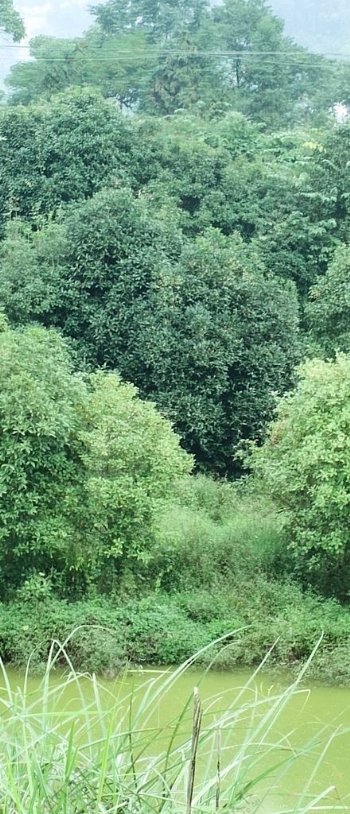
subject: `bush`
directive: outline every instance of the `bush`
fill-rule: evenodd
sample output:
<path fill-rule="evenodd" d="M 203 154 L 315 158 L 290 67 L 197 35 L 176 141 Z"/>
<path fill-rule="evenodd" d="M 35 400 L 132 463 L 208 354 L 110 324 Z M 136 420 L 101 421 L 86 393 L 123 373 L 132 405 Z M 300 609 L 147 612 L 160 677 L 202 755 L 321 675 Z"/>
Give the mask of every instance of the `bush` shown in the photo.
<path fill-rule="evenodd" d="M 103 582 L 104 591 L 120 580 L 123 569 L 150 557 L 158 516 L 164 501 L 177 479 L 188 473 L 192 465 L 191 458 L 182 450 L 170 424 L 156 412 L 154 405 L 141 402 L 134 386 L 122 383 L 117 375 L 100 372 L 84 378 L 73 372 L 66 345 L 56 332 L 34 327 L 10 331 L 5 325 L 0 335 L 0 558 L 2 594 L 7 593 L 26 582 L 23 596 L 42 592 L 45 578 L 52 578 L 53 585 L 63 593 L 84 591 L 90 583 Z"/>
<path fill-rule="evenodd" d="M 350 495 L 350 357 L 340 354 L 334 362 L 327 362 L 316 359 L 305 363 L 299 370 L 299 382 L 295 391 L 281 400 L 275 422 L 271 427 L 269 437 L 262 449 L 256 451 L 253 457 L 253 465 L 279 509 L 283 511 L 289 550 L 297 572 L 304 581 L 315 586 L 324 593 L 344 600 L 349 596 L 350 575 L 349 515 Z"/>
<path fill-rule="evenodd" d="M 84 384 L 79 377 L 73 375 L 67 349 L 58 334 L 36 327 L 15 331 L 3 327 L 0 338 L 0 544 L 1 592 L 20 585 L 34 571 L 50 574 L 51 570 L 59 572 L 65 570 L 69 556 L 70 523 L 65 504 L 83 474 L 79 459 L 79 445 L 77 435 L 79 415 L 85 392 Z"/>
<path fill-rule="evenodd" d="M 341 660 L 350 639 L 350 612 L 332 600 L 322 600 L 311 594 L 306 594 L 294 583 L 269 580 L 262 575 L 221 590 L 215 589 L 215 602 L 210 589 L 180 593 L 172 597 L 158 593 L 136 600 L 114 602 L 103 598 L 72 603 L 52 599 L 24 601 L 0 606 L 0 652 L 3 659 L 19 667 L 25 666 L 30 653 L 32 669 L 39 669 L 48 657 L 52 640 L 66 642 L 66 650 L 76 669 L 110 675 L 128 665 L 177 665 L 222 636 L 235 633 L 224 645 L 215 645 L 199 656 L 198 663 L 208 666 L 213 661 L 216 668 L 231 669 L 237 666 L 257 666 L 272 647 L 268 664 L 295 669 L 308 658 L 322 633 L 323 640 L 313 666 L 314 676 L 341 683 L 347 682 L 348 659 Z"/>
<path fill-rule="evenodd" d="M 270 500 L 260 497 L 244 486 L 239 486 L 223 481 L 215 481 L 202 475 L 182 481 L 173 504 L 167 505 L 160 519 L 157 541 L 154 551 L 154 558 L 146 575 L 150 584 L 157 582 L 160 587 L 167 591 L 209 588 L 215 585 L 229 585 L 265 570 L 270 572 L 278 568 L 283 541 L 280 518 Z"/>

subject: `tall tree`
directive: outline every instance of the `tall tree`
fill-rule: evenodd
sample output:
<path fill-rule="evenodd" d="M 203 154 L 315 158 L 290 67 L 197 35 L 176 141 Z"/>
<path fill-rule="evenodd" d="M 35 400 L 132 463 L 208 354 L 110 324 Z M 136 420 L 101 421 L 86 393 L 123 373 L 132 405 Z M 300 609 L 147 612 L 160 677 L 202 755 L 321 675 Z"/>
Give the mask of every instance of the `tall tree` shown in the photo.
<path fill-rule="evenodd" d="M 336 229 L 337 237 L 347 242 L 349 233 L 350 209 L 349 185 L 350 175 L 349 153 L 350 145 L 350 125 L 348 121 L 344 124 L 327 127 L 322 134 L 311 155 L 308 168 L 310 183 L 308 193 L 309 208 L 315 218 L 321 220 L 325 218 L 333 219 Z"/>
<path fill-rule="evenodd" d="M 233 476 L 241 473 L 241 468 L 234 456 L 242 439 L 253 438 L 260 442 L 264 436 L 266 423 L 273 413 L 276 395 L 288 388 L 299 353 L 298 340 L 298 308 L 295 288 L 269 275 L 255 254 L 238 237 L 226 238 L 217 231 L 212 229 L 185 246 L 175 273 L 173 303 L 168 310 L 167 324 L 170 329 L 166 352 L 158 356 L 156 388 L 152 394 L 160 407 L 171 417 L 184 441 L 186 449 L 194 454 L 199 467 L 219 474 Z"/>
<path fill-rule="evenodd" d="M 145 34 L 141 31 L 106 37 L 95 27 L 88 32 L 85 37 L 72 40 L 43 36 L 34 38 L 30 44 L 31 61 L 19 62 L 12 67 L 6 82 L 11 91 L 10 104 L 27 104 L 41 97 L 48 99 L 54 94 L 73 86 L 97 86 L 106 98 L 116 100 L 122 108 L 135 106 L 142 97 L 142 92 L 156 63 L 156 56 L 146 50 Z"/>
<path fill-rule="evenodd" d="M 198 27 L 202 15 L 208 7 L 208 0 L 126 0 L 109 0 L 104 4 L 92 6 L 92 11 L 101 27 L 108 35 L 142 29 L 147 35 L 150 41 L 154 41 L 158 44 L 163 44 L 183 32 L 191 33 Z"/>
<path fill-rule="evenodd" d="M 25 35 L 25 30 L 22 18 L 21 17 L 14 7 L 13 0 L 0 0 L 0 31 L 1 31 L 12 36 L 15 42 L 20 41 Z"/>
<path fill-rule="evenodd" d="M 321 58 L 312 57 L 284 35 L 283 21 L 272 13 L 265 0 L 226 0 L 212 9 L 213 37 L 219 49 L 233 54 L 224 59 L 223 65 L 226 73 L 226 81 L 230 86 L 237 106 L 254 118 L 274 127 L 284 125 L 296 118 L 296 106 L 302 102 L 305 96 L 312 96 L 320 82 L 320 75 L 327 74 L 327 66 Z"/>
<path fill-rule="evenodd" d="M 215 60 L 201 51 L 195 38 L 185 35 L 177 40 L 176 47 L 178 51 L 173 52 L 171 44 L 158 59 L 152 74 L 149 79 L 141 106 L 142 110 L 160 116 L 173 114 L 180 109 L 200 111 L 200 104 L 208 111 L 217 109 L 219 103 L 223 108 L 228 100 L 223 83 L 220 69 Z"/>
<path fill-rule="evenodd" d="M 123 182 L 128 177 L 135 160 L 133 133 L 131 125 L 113 105 L 103 100 L 98 91 L 71 89 L 64 94 L 55 97 L 55 103 L 43 102 L 27 107 L 7 107 L 0 118 L 0 150 L 1 208 L 3 219 L 18 215 L 35 222 L 36 218 L 56 214 L 60 206 L 89 197 L 98 189 L 113 179 Z"/>
<path fill-rule="evenodd" d="M 299 353 L 297 300 L 294 286 L 268 274 L 256 254 L 237 237 L 226 238 L 217 230 L 211 230 L 195 241 L 185 242 L 171 224 L 165 224 L 142 199 L 135 199 L 129 191 L 103 191 L 70 213 L 63 225 L 63 233 L 48 229 L 28 242 L 28 274 L 23 275 L 16 253 L 23 257 L 23 238 L 6 248 L 12 259 L 0 265 L 0 298 L 9 315 L 16 319 L 37 319 L 61 328 L 71 338 L 87 363 L 119 370 L 124 379 L 137 384 L 143 396 L 154 401 L 171 419 L 183 438 L 185 448 L 195 454 L 199 466 L 223 474 L 236 474 L 241 470 L 233 458 L 241 438 L 263 438 L 265 421 L 270 418 L 275 404 L 275 395 L 290 385 L 293 369 Z M 58 241 L 57 260 L 53 258 L 55 241 Z"/>
<path fill-rule="evenodd" d="M 28 104 L 32 101 L 37 101 L 39 97 L 49 98 L 52 94 L 63 90 L 70 85 L 80 82 L 84 83 L 84 73 L 85 67 L 79 40 L 62 39 L 46 36 L 38 36 L 30 41 L 30 60 L 16 62 L 12 67 L 6 80 L 6 84 L 11 90 L 11 104 Z"/>
<path fill-rule="evenodd" d="M 350 249 L 348 245 L 342 244 L 337 249 L 333 259 L 324 275 L 320 276 L 316 284 L 311 288 L 309 300 L 306 310 L 307 319 L 313 335 L 326 355 L 334 356 L 337 351 L 350 352 Z"/>
<path fill-rule="evenodd" d="M 282 20 L 273 15 L 265 0 L 226 0 L 222 4 L 210 6 L 205 0 L 176 0 L 176 4 L 163 0 L 132 0 L 123 4 L 120 0 L 110 0 L 105 4 L 92 7 L 97 22 L 85 36 L 74 40 L 60 40 L 44 37 L 35 38 L 31 44 L 32 61 L 14 65 L 7 82 L 12 90 L 11 101 L 27 103 L 40 95 L 47 97 L 72 85 L 97 85 L 106 97 L 116 99 L 123 107 L 152 114 L 170 115 L 180 108 L 191 109 L 196 106 L 197 114 L 213 115 L 233 107 L 269 127 L 280 127 L 309 120 L 318 121 L 325 118 L 330 107 L 348 97 L 348 70 L 319 56 L 311 55 L 284 36 Z"/>

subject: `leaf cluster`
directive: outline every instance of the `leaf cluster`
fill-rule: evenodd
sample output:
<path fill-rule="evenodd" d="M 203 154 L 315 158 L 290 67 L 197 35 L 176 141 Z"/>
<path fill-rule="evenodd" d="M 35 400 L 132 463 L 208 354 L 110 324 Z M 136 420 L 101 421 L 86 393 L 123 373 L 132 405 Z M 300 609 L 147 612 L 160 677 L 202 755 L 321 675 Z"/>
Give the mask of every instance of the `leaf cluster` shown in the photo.
<path fill-rule="evenodd" d="M 179 448 L 179 441 L 168 422 L 158 414 L 152 404 L 140 402 L 135 387 L 122 383 L 116 375 L 100 372 L 87 377 L 74 373 L 65 343 L 56 332 L 37 327 L 19 330 L 5 329 L 0 335 L 0 533 L 1 591 L 8 591 L 19 585 L 33 572 L 51 575 L 58 589 L 64 592 L 83 590 L 100 580 L 105 589 L 119 579 L 127 564 L 150 557 L 159 506 L 173 483 L 191 470 L 191 459 Z"/>

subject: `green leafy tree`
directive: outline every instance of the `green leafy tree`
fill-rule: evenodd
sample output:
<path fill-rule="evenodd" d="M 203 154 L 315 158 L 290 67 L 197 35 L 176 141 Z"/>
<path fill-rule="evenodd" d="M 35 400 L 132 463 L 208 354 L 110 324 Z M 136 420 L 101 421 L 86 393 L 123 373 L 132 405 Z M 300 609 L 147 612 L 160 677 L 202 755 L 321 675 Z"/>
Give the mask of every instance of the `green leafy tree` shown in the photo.
<path fill-rule="evenodd" d="M 232 89 L 233 104 L 254 119 L 273 127 L 283 126 L 296 119 L 298 110 L 307 96 L 313 97 L 320 84 L 320 76 L 327 72 L 327 66 L 321 57 L 311 57 L 284 35 L 284 25 L 282 20 L 274 15 L 265 0 L 226 0 L 212 8 L 212 35 L 218 49 L 225 52 L 233 52 L 232 56 L 227 56 L 222 63 L 226 78 L 226 82 Z"/>
<path fill-rule="evenodd" d="M 48 36 L 38 36 L 30 41 L 30 54 L 31 60 L 15 63 L 11 68 L 6 83 L 11 92 L 11 104 L 28 104 L 33 101 L 38 101 L 39 97 L 49 98 L 52 94 L 65 90 L 68 86 L 78 84 L 86 84 L 86 70 L 84 62 L 84 52 L 81 46 L 81 40 L 60 39 Z"/>
<path fill-rule="evenodd" d="M 147 174 L 141 179 L 146 193 L 157 207 L 171 206 L 172 218 L 177 215 L 181 228 L 187 236 L 192 237 L 202 233 L 204 229 L 213 226 L 228 235 L 238 231 L 246 242 L 254 241 L 255 249 L 263 258 L 268 269 L 281 278 L 294 280 L 303 301 L 320 272 L 324 271 L 334 250 L 336 235 L 336 222 L 331 212 L 320 212 L 319 197 L 313 178 L 314 153 L 321 147 L 306 130 L 282 131 L 272 134 L 262 134 L 259 128 L 238 111 L 232 111 L 218 118 L 207 120 L 197 117 L 193 113 L 179 113 L 171 118 L 147 120 L 139 125 L 144 141 L 148 146 Z"/>
<path fill-rule="evenodd" d="M 306 311 L 309 326 L 314 337 L 327 354 L 333 355 L 338 350 L 350 353 L 350 247 L 342 244 L 337 250 L 326 272 L 311 289 L 309 301 Z"/>
<path fill-rule="evenodd" d="M 31 40 L 30 47 L 31 61 L 19 62 L 12 67 L 5 83 L 11 90 L 10 100 L 11 104 L 28 104 L 41 98 L 49 99 L 56 93 L 61 92 L 71 87 L 94 87 L 99 89 L 104 97 L 115 100 L 123 108 L 134 108 L 142 97 L 143 89 L 156 62 L 156 58 L 146 47 L 145 35 L 142 31 L 106 37 L 94 26 L 85 36 L 74 40 L 43 36 Z"/>
<path fill-rule="evenodd" d="M 0 0 L 0 31 L 1 31 L 12 36 L 15 42 L 20 41 L 25 35 L 25 28 L 21 17 L 14 7 L 13 0 Z"/>
<path fill-rule="evenodd" d="M 65 245 L 63 228 L 51 222 L 45 230 L 33 231 L 30 224 L 19 220 L 12 220 L 7 225 L 4 239 L 0 244 L 0 302 L 6 313 L 10 324 L 15 326 L 24 325 L 29 322 L 37 322 L 49 327 L 52 322 L 52 313 L 61 306 L 60 261 Z"/>
<path fill-rule="evenodd" d="M 197 115 L 201 110 L 200 105 L 208 111 L 217 109 L 218 99 L 223 107 L 230 100 L 225 98 L 225 90 L 220 69 L 215 61 L 201 52 L 198 42 L 187 34 L 177 40 L 176 47 L 178 51 L 173 52 L 173 44 L 158 58 L 157 63 L 149 80 L 141 105 L 141 109 L 154 115 L 167 116 L 172 114 L 181 109 L 189 111 L 196 107 Z"/>
<path fill-rule="evenodd" d="M 350 363 L 349 356 L 341 355 L 332 363 L 315 359 L 307 362 L 299 369 L 299 381 L 296 390 L 283 398 L 279 404 L 276 419 L 271 427 L 268 439 L 262 449 L 256 451 L 253 458 L 255 470 L 284 514 L 287 539 L 291 558 L 297 573 L 307 583 L 312 584 L 328 594 L 344 599 L 348 597 L 350 572 L 350 554 L 348 521 L 350 497 Z"/>
<path fill-rule="evenodd" d="M 19 325 L 36 320 L 46 325 L 57 325 L 76 341 L 82 356 L 93 366 L 121 367 L 120 350 L 128 348 L 129 362 L 127 378 L 134 380 L 133 358 L 137 359 L 142 350 L 142 332 L 144 327 L 156 340 L 158 311 L 163 300 L 171 296 L 168 280 L 171 265 L 181 252 L 182 236 L 172 225 L 167 226 L 141 198 L 136 198 L 129 189 L 100 191 L 82 206 L 75 206 L 61 224 L 49 224 L 33 233 L 27 224 L 15 221 L 8 226 L 6 238 L 0 246 L 0 301 L 13 325 Z M 135 361 L 136 370 L 140 363 Z"/>
<path fill-rule="evenodd" d="M 7 255 L 0 274 L 0 299 L 13 320 L 37 320 L 58 326 L 72 339 L 87 364 L 118 370 L 124 379 L 135 383 L 143 396 L 154 401 L 171 419 L 183 438 L 186 449 L 195 454 L 198 466 L 221 473 L 237 474 L 240 470 L 232 458 L 241 438 L 263 438 L 265 424 L 272 414 L 276 392 L 280 393 L 290 386 L 292 371 L 298 356 L 298 311 L 295 287 L 268 274 L 258 256 L 237 237 L 227 238 L 213 229 L 193 242 L 185 242 L 174 228 L 164 224 L 141 199 L 136 199 L 127 191 L 108 191 L 100 193 L 69 216 L 60 230 L 49 228 L 31 238 L 21 237 L 18 243 L 5 241 Z M 27 276 L 20 271 L 25 251 L 29 258 Z M 47 257 L 44 251 L 47 234 Z M 58 249 L 55 263 L 55 240 Z"/>
<path fill-rule="evenodd" d="M 198 27 L 203 12 L 208 6 L 207 0 L 129 0 L 125 2 L 121 0 L 108 0 L 108 2 L 92 7 L 92 11 L 101 27 L 107 33 L 117 33 L 142 29 L 148 36 L 149 40 L 163 43 L 183 31 L 190 32 Z"/>
<path fill-rule="evenodd" d="M 29 107 L 7 108 L 3 111 L 0 121 L 1 192 L 0 201 L 3 219 L 20 216 L 34 222 L 42 216 L 54 216 L 60 206 L 89 197 L 109 181 L 126 179 L 134 163 L 135 157 L 131 126 L 112 105 L 102 99 L 97 91 L 73 89 L 55 97 L 55 103 L 43 102 Z"/>
<path fill-rule="evenodd" d="M 178 478 L 189 472 L 192 464 L 167 421 L 158 414 L 152 404 L 140 402 L 134 387 L 123 383 L 114 374 L 98 373 L 84 379 L 73 371 L 65 343 L 57 333 L 33 326 L 20 330 L 8 330 L 4 324 L 0 337 L 0 540 L 1 588 L 3 594 L 21 585 L 32 572 L 50 575 L 55 586 L 65 593 L 100 580 L 105 589 L 118 585 L 124 569 L 150 556 L 160 507 Z"/>
<path fill-rule="evenodd" d="M 98 86 L 105 98 L 116 100 L 120 107 L 124 110 L 137 110 L 142 103 L 153 70 L 156 64 L 156 55 L 147 42 L 145 33 L 141 30 L 106 36 L 94 27 L 86 34 L 83 45 L 83 52 L 86 63 L 85 75 L 87 84 Z"/>
<path fill-rule="evenodd" d="M 342 240 L 347 241 L 349 232 L 349 195 L 350 165 L 348 160 L 350 145 L 350 124 L 347 123 L 326 128 L 310 158 L 308 169 L 309 181 L 308 194 L 305 198 L 305 203 L 313 213 L 313 217 L 320 220 L 333 219 L 335 226 L 335 235 Z"/>
<path fill-rule="evenodd" d="M 264 0 L 230 0 L 212 5 L 205 0 L 171 0 L 131 0 L 125 3 L 120 0 L 110 0 L 105 4 L 92 7 L 97 22 L 84 36 L 73 40 L 39 36 L 31 41 L 31 61 L 17 64 L 11 69 L 8 84 L 12 90 L 11 102 L 27 104 L 40 96 L 46 98 L 71 86 L 93 85 L 100 88 L 104 96 L 115 99 L 123 108 L 155 115 L 169 115 L 181 108 L 191 110 L 197 104 L 197 113 L 206 116 L 228 109 L 240 110 L 265 126 L 274 128 L 307 121 L 324 121 L 331 106 L 336 102 L 348 99 L 348 72 L 345 66 L 308 53 L 284 35 L 282 20 L 275 16 Z"/>
<path fill-rule="evenodd" d="M 291 279 L 296 283 L 300 299 L 304 302 L 310 288 L 316 281 L 319 274 L 325 271 L 328 263 L 333 254 L 337 239 L 336 235 L 337 227 L 331 211 L 320 208 L 320 200 L 322 196 L 313 178 L 313 164 L 322 149 L 322 145 L 315 137 L 316 133 L 298 129 L 292 132 L 279 132 L 265 136 L 257 153 L 257 164 L 262 163 L 263 171 L 256 175 L 256 180 L 252 190 L 252 197 L 258 204 L 255 230 L 252 238 L 256 249 L 263 258 L 267 267 L 275 274 L 283 278 Z"/>
<path fill-rule="evenodd" d="M 298 332 L 298 309 L 296 293 L 293 284 L 285 284 L 267 273 L 256 255 L 238 237 L 227 239 L 216 230 L 210 230 L 201 237 L 185 246 L 175 275 L 173 302 L 168 310 L 167 323 L 170 329 L 166 353 L 158 355 L 156 388 L 152 394 L 161 408 L 171 417 L 184 442 L 186 448 L 194 454 L 199 467 L 224 475 L 240 475 L 240 467 L 234 457 L 237 447 L 243 439 L 252 438 L 261 441 L 274 408 L 276 393 L 281 393 L 290 385 L 293 369 L 299 355 Z"/>
<path fill-rule="evenodd" d="M 172 224 L 167 225 L 142 198 L 136 198 L 129 189 L 101 191 L 81 207 L 75 207 L 64 223 L 65 243 L 56 273 L 59 284 L 60 306 L 51 310 L 51 320 L 76 342 L 87 362 L 94 367 L 103 365 L 118 370 L 124 378 L 135 383 L 145 391 L 147 381 L 151 385 L 159 354 L 167 352 L 167 331 L 163 337 L 161 317 L 172 294 L 170 284 L 170 270 L 182 247 L 182 236 Z M 155 349 L 153 363 L 144 368 L 144 354 L 148 344 Z M 41 277 L 41 259 L 37 265 L 37 274 Z"/>
<path fill-rule="evenodd" d="M 151 169 L 149 182 L 145 190 L 157 206 L 169 200 L 177 208 L 181 227 L 188 236 L 195 236 L 209 226 L 220 228 L 226 235 L 238 230 L 244 238 L 250 239 L 258 226 L 260 203 L 256 188 L 264 171 L 263 167 L 254 160 L 261 147 L 258 130 L 240 113 L 233 112 L 218 120 L 206 122 L 188 113 L 175 116 L 169 120 L 156 120 L 146 123 L 151 159 L 149 163 Z"/>

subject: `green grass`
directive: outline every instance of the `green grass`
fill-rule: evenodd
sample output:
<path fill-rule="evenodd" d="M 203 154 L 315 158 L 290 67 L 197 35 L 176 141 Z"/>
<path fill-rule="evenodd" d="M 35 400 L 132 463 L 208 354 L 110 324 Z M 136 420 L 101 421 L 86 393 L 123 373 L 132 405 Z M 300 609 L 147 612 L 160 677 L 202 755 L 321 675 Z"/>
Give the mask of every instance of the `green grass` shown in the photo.
<path fill-rule="evenodd" d="M 210 587 L 214 584 L 229 585 L 240 579 L 254 576 L 260 571 L 280 571 L 283 559 L 284 547 L 282 519 L 276 512 L 274 505 L 254 492 L 246 484 L 239 486 L 223 481 L 215 481 L 202 475 L 189 480 L 175 497 L 174 504 L 168 504 L 160 519 L 157 545 L 146 576 L 150 584 L 158 582 L 163 589 L 169 591 Z"/>
<path fill-rule="evenodd" d="M 290 746 L 288 734 L 277 735 L 281 716 L 292 698 L 303 690 L 299 687 L 307 666 L 289 687 L 279 692 L 271 691 L 266 698 L 256 691 L 257 670 L 246 684 L 231 699 L 226 696 L 201 701 L 201 687 L 196 693 L 196 713 L 193 717 L 193 698 L 189 697 L 182 710 L 164 724 L 155 723 L 158 710 L 196 659 L 192 658 L 174 671 L 159 674 L 129 693 L 110 691 L 93 677 L 81 676 L 75 672 L 65 649 L 56 644 L 52 647 L 40 688 L 32 693 L 27 671 L 21 688 L 13 689 L 6 668 L 2 666 L 2 680 L 0 728 L 0 814 L 116 814 L 120 812 L 141 812 L 145 814 L 185 814 L 221 811 L 258 812 L 270 798 L 272 786 L 282 789 L 287 770 L 298 761 L 310 761 L 310 782 L 320 763 L 329 741 L 323 731 L 296 750 Z M 312 797 L 311 788 L 303 788 L 290 811 L 299 814 L 321 810 L 334 810 L 327 800 L 329 789 Z M 67 673 L 52 676 L 52 671 L 61 659 L 66 660 Z M 67 696 L 76 700 L 67 704 Z"/>

